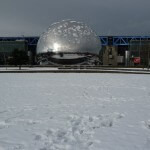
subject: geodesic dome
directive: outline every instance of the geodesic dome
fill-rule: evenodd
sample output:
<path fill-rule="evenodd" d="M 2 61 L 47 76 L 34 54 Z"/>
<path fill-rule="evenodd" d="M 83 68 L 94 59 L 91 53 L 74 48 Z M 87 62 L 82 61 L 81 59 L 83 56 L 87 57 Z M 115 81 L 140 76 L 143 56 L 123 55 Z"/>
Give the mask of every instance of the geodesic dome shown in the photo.
<path fill-rule="evenodd" d="M 99 38 L 93 30 L 85 24 L 84 23 L 71 20 L 62 20 L 64 21 L 54 23 L 41 35 L 37 45 L 37 54 L 45 53 L 49 52 L 58 53 L 87 53 L 94 54 L 98 55 L 101 49 L 101 43 Z"/>

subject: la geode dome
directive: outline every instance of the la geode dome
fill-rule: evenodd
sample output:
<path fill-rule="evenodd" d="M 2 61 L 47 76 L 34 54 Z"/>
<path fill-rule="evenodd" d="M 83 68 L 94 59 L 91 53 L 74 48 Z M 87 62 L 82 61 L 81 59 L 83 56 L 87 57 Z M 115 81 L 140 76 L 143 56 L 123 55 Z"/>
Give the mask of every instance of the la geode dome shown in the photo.
<path fill-rule="evenodd" d="M 89 53 L 90 54 L 99 55 L 99 53 L 101 49 L 101 43 L 99 38 L 96 34 L 90 27 L 83 23 L 72 20 L 62 20 L 64 21 L 57 22 L 53 24 L 41 35 L 37 45 L 37 54 L 42 54 L 51 53 L 56 54 L 56 55 L 60 53 L 69 54 L 85 54 Z"/>

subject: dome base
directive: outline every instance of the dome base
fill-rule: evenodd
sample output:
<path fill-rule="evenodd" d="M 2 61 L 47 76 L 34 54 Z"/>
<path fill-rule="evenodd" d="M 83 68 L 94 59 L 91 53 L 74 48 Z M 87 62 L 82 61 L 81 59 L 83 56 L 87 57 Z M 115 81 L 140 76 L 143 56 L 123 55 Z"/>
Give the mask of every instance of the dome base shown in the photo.
<path fill-rule="evenodd" d="M 92 64 L 96 62 L 99 62 L 99 59 L 97 55 L 95 55 L 87 53 L 48 53 L 50 52 L 46 53 L 40 54 L 37 56 L 38 62 L 38 64 L 42 64 L 46 65 L 53 64 L 68 65 L 83 64 Z"/>

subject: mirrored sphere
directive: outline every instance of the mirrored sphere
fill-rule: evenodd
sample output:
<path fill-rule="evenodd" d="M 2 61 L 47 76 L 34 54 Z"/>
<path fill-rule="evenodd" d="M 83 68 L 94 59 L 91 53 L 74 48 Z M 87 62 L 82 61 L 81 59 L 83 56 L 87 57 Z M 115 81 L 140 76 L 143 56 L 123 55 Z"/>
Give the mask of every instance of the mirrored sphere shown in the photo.
<path fill-rule="evenodd" d="M 98 55 L 101 49 L 101 43 L 99 38 L 93 30 L 85 24 L 84 23 L 71 20 L 62 20 L 64 21 L 54 23 L 41 35 L 37 45 L 37 54 L 50 52 L 59 53 L 87 53 L 96 54 Z"/>

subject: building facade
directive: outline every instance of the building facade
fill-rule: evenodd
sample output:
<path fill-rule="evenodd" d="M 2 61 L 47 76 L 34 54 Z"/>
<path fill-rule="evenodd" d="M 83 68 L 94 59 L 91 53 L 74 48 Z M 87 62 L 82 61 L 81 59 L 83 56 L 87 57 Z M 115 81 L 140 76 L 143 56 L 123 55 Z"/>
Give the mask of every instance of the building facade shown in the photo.
<path fill-rule="evenodd" d="M 10 60 L 13 51 L 15 50 L 24 51 L 27 53 L 28 51 L 28 45 L 27 41 L 23 40 L 17 40 L 19 41 L 15 40 L 17 41 L 0 41 L 0 65 L 2 65 L 6 64 L 6 61 L 7 63 L 9 58 Z"/>
<path fill-rule="evenodd" d="M 142 65 L 147 66 L 149 62 L 149 57 L 150 53 L 149 50 L 150 40 L 150 36 L 107 36 L 99 36 L 102 45 L 102 49 L 100 53 L 100 60 L 103 65 L 120 66 L 127 66 Z M 35 37 L 0 37 L 0 41 L 6 41 L 11 42 L 9 41 L 23 40 L 27 41 L 28 49 L 29 52 L 30 50 L 33 56 L 33 64 L 35 64 L 36 48 L 39 37 L 37 36 L 33 36 Z M 140 51 L 140 55 L 132 55 L 133 51 Z M 140 60 L 140 64 L 138 63 L 139 59 L 137 57 L 141 56 Z M 144 40 L 147 43 L 145 44 L 144 45 Z M 136 63 L 136 60 L 138 60 L 136 64 L 135 62 L 134 64 L 134 60 Z M 136 41 L 136 42 L 134 45 L 133 43 Z"/>

